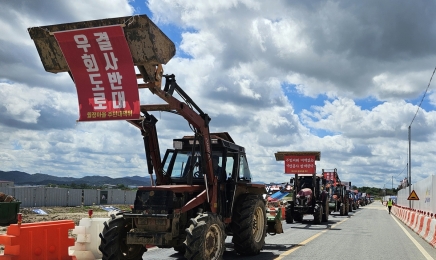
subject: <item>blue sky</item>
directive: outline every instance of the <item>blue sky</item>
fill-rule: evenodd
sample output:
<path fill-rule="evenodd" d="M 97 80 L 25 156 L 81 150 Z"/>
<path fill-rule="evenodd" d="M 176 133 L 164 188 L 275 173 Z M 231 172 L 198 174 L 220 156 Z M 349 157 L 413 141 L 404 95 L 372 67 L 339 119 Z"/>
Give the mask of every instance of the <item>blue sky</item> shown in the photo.
<path fill-rule="evenodd" d="M 432 14 L 436 12 L 436 3 L 425 1 L 365 1 L 358 4 L 348 1 L 313 1 L 309 4 L 284 0 L 271 2 L 238 0 L 226 1 L 180 1 L 168 0 L 130 1 L 125 0 L 59 1 L 40 0 L 35 1 L 4 1 L 0 14 L 1 33 L 0 42 L 0 171 L 18 170 L 30 173 L 38 171 L 59 176 L 74 176 L 101 175 L 115 177 L 147 174 L 141 137 L 137 129 L 122 121 L 77 123 L 78 113 L 77 95 L 74 84 L 66 73 L 52 74 L 44 71 L 34 44 L 27 32 L 27 28 L 53 24 L 145 14 L 176 44 L 177 53 L 164 67 L 166 73 L 175 74 L 178 83 L 211 118 L 211 131 L 228 132 L 237 143 L 245 147 L 254 181 L 279 182 L 289 179 L 284 173 L 283 163 L 275 161 L 274 153 L 278 151 L 320 151 L 322 160 L 317 163 L 317 170 L 337 168 L 341 179 L 355 185 L 382 187 L 401 172 L 407 162 L 407 129 L 417 109 L 436 64 L 435 32 L 436 23 Z M 412 127 L 412 164 L 413 180 L 422 180 L 434 171 L 434 129 L 436 120 L 434 87 L 432 84 Z M 172 146 L 172 139 L 193 133 L 185 121 L 172 114 L 157 113 L 161 152 Z M 141 104 L 157 102 L 157 98 L 144 90 L 140 90 Z"/>

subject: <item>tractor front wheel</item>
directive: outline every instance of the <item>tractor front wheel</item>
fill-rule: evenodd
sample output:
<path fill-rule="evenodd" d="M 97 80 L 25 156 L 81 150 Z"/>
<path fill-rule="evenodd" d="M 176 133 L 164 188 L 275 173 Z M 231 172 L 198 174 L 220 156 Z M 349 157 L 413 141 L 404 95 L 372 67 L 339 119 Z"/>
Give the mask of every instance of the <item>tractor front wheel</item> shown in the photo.
<path fill-rule="evenodd" d="M 316 205 L 314 211 L 314 224 L 320 224 L 322 222 L 323 214 L 323 209 L 322 205 Z"/>
<path fill-rule="evenodd" d="M 224 229 L 224 225 L 217 215 L 209 212 L 200 214 L 196 217 L 191 219 L 189 227 L 186 230 L 187 237 L 185 242 L 186 246 L 185 257 L 189 260 L 214 260 L 221 259 L 225 249 L 225 239 L 226 237 Z"/>
<path fill-rule="evenodd" d="M 231 226 L 233 234 L 232 242 L 234 243 L 234 248 L 237 253 L 241 255 L 254 255 L 258 254 L 265 244 L 266 228 L 267 224 L 265 203 L 261 197 L 257 195 L 245 194 L 240 196 L 234 206 L 234 211 Z"/>
<path fill-rule="evenodd" d="M 348 216 L 349 210 L 348 200 L 347 202 L 346 200 L 345 204 L 344 215 Z"/>
<path fill-rule="evenodd" d="M 341 203 L 340 206 L 340 216 L 344 216 L 345 214 L 345 203 Z"/>
<path fill-rule="evenodd" d="M 293 217 L 293 204 L 286 206 L 285 217 L 285 219 L 287 224 L 292 224 L 294 220 Z"/>
<path fill-rule="evenodd" d="M 132 225 L 131 221 L 127 221 L 124 217 L 112 217 L 111 219 L 104 223 L 104 229 L 100 234 L 101 242 L 99 248 L 103 255 L 102 260 L 118 259 L 119 260 L 141 260 L 143 255 L 147 250 L 143 245 L 135 244 L 130 245 L 126 243 L 127 232 L 128 232 L 132 229 Z"/>
<path fill-rule="evenodd" d="M 175 251 L 177 251 L 179 253 L 184 254 L 186 250 L 186 247 L 184 243 L 183 244 L 176 246 L 173 247 Z"/>
<path fill-rule="evenodd" d="M 295 221 L 298 222 L 302 222 L 303 218 L 303 214 L 302 214 L 298 212 L 294 211 L 294 215 L 293 216 Z"/>

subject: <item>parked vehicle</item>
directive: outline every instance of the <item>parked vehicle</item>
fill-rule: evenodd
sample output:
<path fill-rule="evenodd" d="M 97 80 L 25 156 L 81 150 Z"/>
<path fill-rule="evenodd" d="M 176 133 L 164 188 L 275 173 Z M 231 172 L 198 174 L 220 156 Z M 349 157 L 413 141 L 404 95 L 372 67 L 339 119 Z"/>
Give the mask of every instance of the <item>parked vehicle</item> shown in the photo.
<path fill-rule="evenodd" d="M 317 224 L 328 221 L 329 214 L 328 203 L 328 194 L 323 188 L 325 185 L 325 179 L 321 176 L 316 176 L 316 174 L 308 175 L 300 175 L 296 174 L 295 178 L 291 178 L 290 182 L 293 187 L 293 200 L 289 202 L 286 211 L 286 223 L 293 223 L 293 221 L 301 222 L 304 216 L 308 214 L 314 216 L 314 223 Z"/>
<path fill-rule="evenodd" d="M 357 190 L 350 190 L 350 195 L 349 193 L 351 205 L 353 210 L 357 210 L 359 208 L 359 204 L 357 194 L 358 193 Z"/>
<path fill-rule="evenodd" d="M 323 168 L 322 172 L 325 179 L 326 179 L 327 185 L 326 184 L 329 194 L 329 208 L 330 212 L 339 212 L 341 216 L 348 215 L 349 209 L 349 196 L 347 192 L 346 187 L 341 181 L 337 172 L 337 169 L 329 170 L 324 170 Z"/>

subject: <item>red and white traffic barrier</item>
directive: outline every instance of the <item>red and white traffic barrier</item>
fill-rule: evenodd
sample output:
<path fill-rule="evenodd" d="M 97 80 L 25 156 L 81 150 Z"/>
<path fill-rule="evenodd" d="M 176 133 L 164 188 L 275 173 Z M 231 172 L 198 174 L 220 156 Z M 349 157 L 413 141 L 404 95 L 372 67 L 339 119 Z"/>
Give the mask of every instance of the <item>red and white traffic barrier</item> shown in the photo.
<path fill-rule="evenodd" d="M 391 212 L 399 219 L 426 241 L 434 247 L 436 248 L 436 215 L 428 213 L 429 212 L 419 211 L 403 207 L 394 206 Z"/>
<path fill-rule="evenodd" d="M 423 228 L 419 234 L 419 236 L 423 238 L 427 237 L 430 232 L 431 225 L 432 219 L 431 217 L 427 216 L 426 216 L 424 220 Z"/>
<path fill-rule="evenodd" d="M 430 226 L 429 233 L 424 239 L 428 242 L 434 247 L 436 247 L 436 220 L 434 217 L 431 221 Z"/>

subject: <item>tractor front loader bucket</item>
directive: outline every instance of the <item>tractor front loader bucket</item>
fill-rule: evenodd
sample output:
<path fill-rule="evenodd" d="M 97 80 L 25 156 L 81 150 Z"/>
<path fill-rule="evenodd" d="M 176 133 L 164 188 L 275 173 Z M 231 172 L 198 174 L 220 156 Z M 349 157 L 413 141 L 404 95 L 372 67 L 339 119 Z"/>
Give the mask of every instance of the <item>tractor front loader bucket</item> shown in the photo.
<path fill-rule="evenodd" d="M 45 70 L 53 73 L 64 72 L 68 72 L 69 68 L 62 52 L 55 38 L 52 34 L 54 32 L 115 25 L 122 25 L 124 28 L 124 33 L 128 43 L 134 63 L 140 70 L 145 82 L 155 82 L 155 77 L 156 65 L 165 64 L 175 55 L 175 44 L 145 15 L 136 15 L 134 16 L 113 18 L 62 24 L 28 28 L 28 33 L 35 44 Z"/>

